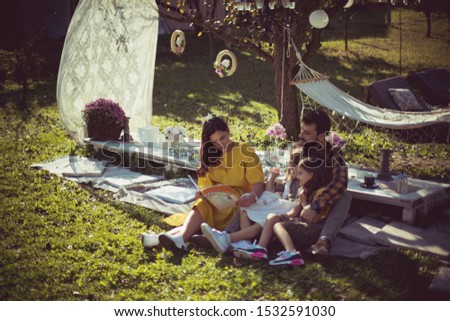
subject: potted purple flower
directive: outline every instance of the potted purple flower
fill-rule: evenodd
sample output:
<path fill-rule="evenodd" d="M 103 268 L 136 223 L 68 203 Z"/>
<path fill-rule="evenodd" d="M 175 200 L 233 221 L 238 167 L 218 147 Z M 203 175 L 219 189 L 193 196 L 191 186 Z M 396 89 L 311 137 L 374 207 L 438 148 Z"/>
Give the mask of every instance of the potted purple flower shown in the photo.
<path fill-rule="evenodd" d="M 83 112 L 83 119 L 87 126 L 88 137 L 94 140 L 102 141 L 113 140 L 118 140 L 125 125 L 127 120 L 124 112 L 121 106 L 117 103 L 109 99 L 100 98 L 94 101 L 87 103 Z"/>

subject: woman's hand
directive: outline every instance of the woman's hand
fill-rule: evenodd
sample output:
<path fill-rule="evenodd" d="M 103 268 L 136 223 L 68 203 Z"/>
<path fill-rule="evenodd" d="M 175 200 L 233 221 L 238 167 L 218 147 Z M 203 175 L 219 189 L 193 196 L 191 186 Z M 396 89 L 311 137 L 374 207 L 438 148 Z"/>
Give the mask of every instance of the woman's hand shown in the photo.
<path fill-rule="evenodd" d="M 197 190 L 195 194 L 195 199 L 198 199 L 203 197 L 203 195 L 200 190 Z"/>
<path fill-rule="evenodd" d="M 254 195 L 252 194 L 247 193 L 247 194 L 242 195 L 240 199 L 236 202 L 236 205 L 240 207 L 248 207 L 257 202 Z"/>

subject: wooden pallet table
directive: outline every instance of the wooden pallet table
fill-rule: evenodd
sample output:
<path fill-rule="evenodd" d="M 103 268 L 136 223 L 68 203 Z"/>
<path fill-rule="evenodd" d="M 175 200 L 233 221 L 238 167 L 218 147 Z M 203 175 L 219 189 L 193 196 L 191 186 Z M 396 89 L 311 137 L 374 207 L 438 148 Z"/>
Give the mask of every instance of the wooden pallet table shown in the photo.
<path fill-rule="evenodd" d="M 104 142 L 100 141 L 94 141 L 86 139 L 86 143 L 92 145 L 95 150 L 104 150 L 116 154 L 121 157 L 126 154 L 135 155 L 142 160 L 163 164 L 172 164 L 180 168 L 191 170 L 196 170 L 199 164 L 199 142 L 181 142 L 174 144 L 167 142 L 152 144 L 153 143 L 127 142 L 127 143 L 115 141 Z"/>
<path fill-rule="evenodd" d="M 379 187 L 374 189 L 367 189 L 361 186 L 364 180 L 365 175 L 370 174 L 376 177 L 378 173 L 360 169 L 349 165 L 349 177 L 348 190 L 354 199 L 365 200 L 395 206 L 402 208 L 402 220 L 409 224 L 414 224 L 418 217 L 425 217 L 431 213 L 434 209 L 450 202 L 450 185 L 415 179 L 408 178 L 409 188 L 408 193 L 401 194 L 396 191 L 395 184 L 395 180 L 390 182 L 376 181 Z M 165 164 L 171 164 L 184 169 L 195 171 L 199 164 L 199 142 L 184 142 L 173 145 L 167 142 L 160 143 L 155 145 L 136 142 L 125 143 L 121 142 L 108 142 L 92 141 L 87 138 L 86 142 L 91 145 L 97 150 L 105 150 L 121 155 L 130 154 L 134 154 L 138 157 L 147 161 Z M 261 159 L 264 153 L 259 152 Z M 282 175 L 277 180 L 283 180 Z"/>
<path fill-rule="evenodd" d="M 390 182 L 375 180 L 379 187 L 374 189 L 368 189 L 360 186 L 364 180 L 365 175 L 370 174 L 376 177 L 378 173 L 360 169 L 349 167 L 349 177 L 348 190 L 354 199 L 364 200 L 401 207 L 402 209 L 402 221 L 410 224 L 414 224 L 419 216 L 425 217 L 433 212 L 433 210 L 450 202 L 450 185 L 446 184 L 408 178 L 408 192 L 403 194 L 397 193 L 396 188 L 395 176 L 392 176 L 394 180 Z"/>

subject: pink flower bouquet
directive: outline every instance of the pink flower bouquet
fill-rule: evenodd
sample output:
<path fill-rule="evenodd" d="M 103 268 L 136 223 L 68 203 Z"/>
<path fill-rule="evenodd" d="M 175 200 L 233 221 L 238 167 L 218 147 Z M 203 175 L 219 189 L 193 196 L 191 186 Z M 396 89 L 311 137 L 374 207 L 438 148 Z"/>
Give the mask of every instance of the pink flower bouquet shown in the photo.
<path fill-rule="evenodd" d="M 277 140 L 282 140 L 286 139 L 286 132 L 284 127 L 280 123 L 276 123 L 268 128 L 266 132 L 266 134 L 270 137 L 272 137 Z"/>

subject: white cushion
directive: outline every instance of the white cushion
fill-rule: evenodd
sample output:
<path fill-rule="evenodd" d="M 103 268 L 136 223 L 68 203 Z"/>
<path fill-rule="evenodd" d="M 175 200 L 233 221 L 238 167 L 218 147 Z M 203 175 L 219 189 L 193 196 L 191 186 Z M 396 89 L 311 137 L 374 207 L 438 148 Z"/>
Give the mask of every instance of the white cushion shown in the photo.
<path fill-rule="evenodd" d="M 410 89 L 400 88 L 389 88 L 389 91 L 393 99 L 400 109 L 400 110 L 405 111 L 424 111 L 423 107 L 411 91 Z"/>

